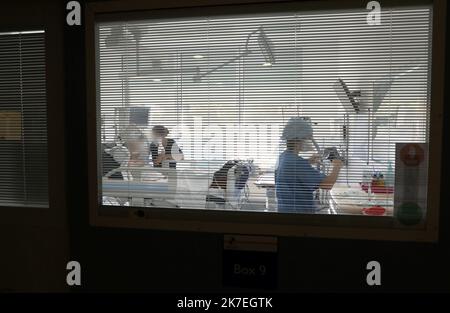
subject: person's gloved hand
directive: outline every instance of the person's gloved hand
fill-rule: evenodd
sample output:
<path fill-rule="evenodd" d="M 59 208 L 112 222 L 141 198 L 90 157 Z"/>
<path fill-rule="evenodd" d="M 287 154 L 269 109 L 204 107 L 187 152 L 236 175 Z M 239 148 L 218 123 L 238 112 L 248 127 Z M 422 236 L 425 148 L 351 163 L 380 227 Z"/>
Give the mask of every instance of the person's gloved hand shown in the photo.
<path fill-rule="evenodd" d="M 154 163 L 156 164 L 160 164 L 164 161 L 166 160 L 170 160 L 173 159 L 169 156 L 171 155 L 161 154 L 156 158 Z"/>
<path fill-rule="evenodd" d="M 309 158 L 309 160 L 310 164 L 314 165 L 320 163 L 321 161 L 321 156 L 319 154 L 315 154 L 313 155 Z"/>
<path fill-rule="evenodd" d="M 340 159 L 334 159 L 331 161 L 334 168 L 338 168 L 338 169 L 342 168 L 342 167 L 344 164 L 342 160 Z"/>
<path fill-rule="evenodd" d="M 331 148 L 326 148 L 324 149 L 323 158 L 332 161 L 338 159 L 342 161 L 343 162 L 345 162 L 345 160 L 343 156 L 342 157 L 336 147 L 329 147 Z"/>
<path fill-rule="evenodd" d="M 160 154 L 160 156 L 159 154 L 155 160 L 155 163 L 159 165 L 160 164 L 161 164 L 164 159 L 165 154 L 164 156 L 164 154 Z"/>

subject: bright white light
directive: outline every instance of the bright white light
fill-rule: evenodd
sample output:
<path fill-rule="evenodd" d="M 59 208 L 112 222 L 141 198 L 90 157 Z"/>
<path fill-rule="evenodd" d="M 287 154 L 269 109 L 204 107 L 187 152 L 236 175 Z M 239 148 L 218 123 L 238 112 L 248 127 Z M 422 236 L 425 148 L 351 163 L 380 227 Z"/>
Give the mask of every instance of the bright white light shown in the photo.
<path fill-rule="evenodd" d="M 161 82 L 161 79 L 156 78 L 152 80 L 155 82 Z"/>
<path fill-rule="evenodd" d="M 193 58 L 197 59 L 201 59 L 205 57 L 202 55 L 194 55 Z"/>
<path fill-rule="evenodd" d="M 266 62 L 261 65 L 263 66 L 272 66 L 272 63 L 268 62 Z"/>
<path fill-rule="evenodd" d="M 45 31 L 43 30 L 35 30 L 31 31 L 20 31 L 4 32 L 0 32 L 0 35 L 11 35 L 28 34 L 45 33 Z"/>

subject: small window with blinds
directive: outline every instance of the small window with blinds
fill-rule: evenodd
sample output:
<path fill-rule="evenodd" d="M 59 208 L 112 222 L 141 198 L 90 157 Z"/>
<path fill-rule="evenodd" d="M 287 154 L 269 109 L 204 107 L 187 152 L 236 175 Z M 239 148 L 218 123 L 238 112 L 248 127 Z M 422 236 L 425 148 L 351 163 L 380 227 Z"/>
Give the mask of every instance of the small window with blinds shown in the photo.
<path fill-rule="evenodd" d="M 47 151 L 47 116 L 46 93 L 45 46 L 45 31 L 24 31 L 22 32 L 0 32 L 0 206 L 15 206 L 48 207 L 48 174 Z"/>
<path fill-rule="evenodd" d="M 127 206 L 143 208 L 172 208 L 302 214 L 331 214 L 397 217 L 405 223 L 421 223 L 426 213 L 427 160 L 430 123 L 430 91 L 432 6 L 403 6 L 399 7 L 382 7 L 380 24 L 368 23 L 367 9 L 341 9 L 184 17 L 180 18 L 101 21 L 96 23 L 98 128 L 99 134 L 101 182 L 99 188 L 103 206 Z"/>

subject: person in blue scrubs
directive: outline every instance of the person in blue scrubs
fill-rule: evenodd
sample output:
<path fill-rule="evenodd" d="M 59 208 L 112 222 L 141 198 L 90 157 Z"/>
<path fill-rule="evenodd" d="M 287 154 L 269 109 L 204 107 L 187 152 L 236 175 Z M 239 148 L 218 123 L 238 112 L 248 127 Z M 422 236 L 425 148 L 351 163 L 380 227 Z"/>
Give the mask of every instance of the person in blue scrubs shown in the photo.
<path fill-rule="evenodd" d="M 309 151 L 308 143 L 312 140 L 313 131 L 310 122 L 300 117 L 296 117 L 289 120 L 283 131 L 282 138 L 286 143 L 286 150 L 279 155 L 278 164 L 275 173 L 275 179 L 276 193 L 278 204 L 278 212 L 308 213 L 313 213 L 317 211 L 316 206 L 313 200 L 313 192 L 319 188 L 326 189 L 331 189 L 338 177 L 342 162 L 341 160 L 332 160 L 333 168 L 329 175 L 324 175 L 312 166 L 319 161 L 319 157 L 316 155 L 307 160 L 298 155 L 300 151 Z"/>

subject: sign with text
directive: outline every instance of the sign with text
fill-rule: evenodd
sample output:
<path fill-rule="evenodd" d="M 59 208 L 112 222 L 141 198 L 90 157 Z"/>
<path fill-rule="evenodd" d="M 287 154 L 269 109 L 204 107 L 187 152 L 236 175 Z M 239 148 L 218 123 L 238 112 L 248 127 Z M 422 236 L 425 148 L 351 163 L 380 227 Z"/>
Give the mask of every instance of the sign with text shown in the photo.
<path fill-rule="evenodd" d="M 277 237 L 259 236 L 229 235 L 224 235 L 223 268 L 223 284 L 227 286 L 251 288 L 264 289 L 275 289 L 277 280 Z"/>

